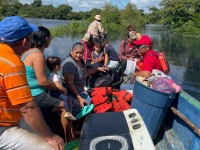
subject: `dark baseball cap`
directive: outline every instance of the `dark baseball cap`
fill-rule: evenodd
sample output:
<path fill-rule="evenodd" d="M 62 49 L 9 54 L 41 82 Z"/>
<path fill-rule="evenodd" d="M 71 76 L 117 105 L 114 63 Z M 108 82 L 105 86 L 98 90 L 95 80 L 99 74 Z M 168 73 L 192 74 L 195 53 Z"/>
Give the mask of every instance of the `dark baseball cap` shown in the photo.
<path fill-rule="evenodd" d="M 18 40 L 26 36 L 31 32 L 35 32 L 38 31 L 38 27 L 37 26 L 33 24 L 29 24 L 25 19 L 19 16 L 10 16 L 12 17 L 7 17 L 3 19 L 0 23 L 0 41 L 5 42 L 13 42 Z"/>

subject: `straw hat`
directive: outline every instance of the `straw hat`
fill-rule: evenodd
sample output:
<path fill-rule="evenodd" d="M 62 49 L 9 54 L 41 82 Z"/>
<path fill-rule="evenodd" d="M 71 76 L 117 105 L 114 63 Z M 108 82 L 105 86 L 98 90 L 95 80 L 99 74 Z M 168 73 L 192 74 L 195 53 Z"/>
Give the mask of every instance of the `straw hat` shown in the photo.
<path fill-rule="evenodd" d="M 90 40 L 91 36 L 91 34 L 90 33 L 86 33 L 82 39 L 82 40 L 86 42 Z"/>
<path fill-rule="evenodd" d="M 101 20 L 103 18 L 99 15 L 95 15 L 94 19 L 95 18 L 97 20 Z"/>

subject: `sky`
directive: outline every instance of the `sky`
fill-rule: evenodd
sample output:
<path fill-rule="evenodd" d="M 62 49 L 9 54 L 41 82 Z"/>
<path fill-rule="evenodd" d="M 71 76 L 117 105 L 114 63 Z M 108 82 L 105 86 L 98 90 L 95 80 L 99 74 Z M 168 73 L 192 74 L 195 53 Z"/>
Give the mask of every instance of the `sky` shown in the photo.
<path fill-rule="evenodd" d="M 106 2 L 109 2 L 121 9 L 123 9 L 126 5 L 129 1 L 130 2 L 134 3 L 137 7 L 139 9 L 143 9 L 145 13 L 148 13 L 149 11 L 148 7 L 150 6 L 154 6 L 158 8 L 159 8 L 159 4 L 161 0 L 42 0 L 42 4 L 44 5 L 48 5 L 51 4 L 56 7 L 57 6 L 63 4 L 68 4 L 73 7 L 73 11 L 88 11 L 94 8 L 102 8 Z M 33 2 L 35 0 L 19 0 L 20 2 L 24 4 L 25 3 L 29 4 Z"/>

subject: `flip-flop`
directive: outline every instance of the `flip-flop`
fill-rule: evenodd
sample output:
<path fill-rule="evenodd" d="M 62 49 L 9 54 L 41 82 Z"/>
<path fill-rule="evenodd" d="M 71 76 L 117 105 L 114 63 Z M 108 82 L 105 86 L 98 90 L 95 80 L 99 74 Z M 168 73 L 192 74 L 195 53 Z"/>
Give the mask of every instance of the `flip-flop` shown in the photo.
<path fill-rule="evenodd" d="M 76 118 L 79 119 L 88 114 L 94 109 L 94 104 L 90 104 L 89 106 L 84 106 L 79 114 L 76 115 Z"/>
<path fill-rule="evenodd" d="M 66 115 L 65 113 L 65 118 L 72 121 L 76 120 L 76 119 L 72 114 Z"/>
<path fill-rule="evenodd" d="M 72 141 L 66 144 L 65 146 L 65 150 L 78 150 L 79 148 L 79 140 L 76 140 Z"/>

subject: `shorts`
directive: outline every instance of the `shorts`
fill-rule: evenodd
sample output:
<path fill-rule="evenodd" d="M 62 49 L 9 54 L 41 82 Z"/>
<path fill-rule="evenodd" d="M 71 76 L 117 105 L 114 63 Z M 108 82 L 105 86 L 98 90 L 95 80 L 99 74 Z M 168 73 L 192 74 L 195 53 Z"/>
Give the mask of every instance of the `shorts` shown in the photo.
<path fill-rule="evenodd" d="M 34 99 L 36 103 L 37 103 L 39 107 L 49 107 L 47 108 L 55 109 L 57 106 L 58 108 L 58 106 L 61 102 L 61 100 L 60 99 L 51 97 L 50 94 L 49 94 L 45 92 L 36 96 L 34 96 Z"/>
<path fill-rule="evenodd" d="M 75 95 L 71 94 L 69 94 L 69 96 L 72 100 L 72 114 L 75 116 L 80 113 L 80 112 L 82 108 L 80 105 L 79 101 Z M 88 104 L 92 103 L 91 102 L 89 95 L 88 96 L 87 92 L 82 92 L 81 91 L 80 96 L 86 100 L 87 100 Z"/>
<path fill-rule="evenodd" d="M 112 68 L 117 68 L 119 65 L 119 61 L 117 61 L 109 60 L 108 65 L 107 63 L 107 67 Z"/>
<path fill-rule="evenodd" d="M 39 136 L 38 135 L 27 131 L 21 128 L 15 127 L 9 127 L 11 128 L 7 128 L 0 136 L 0 149 L 19 150 L 54 150 L 54 148 L 52 147 Z"/>
<path fill-rule="evenodd" d="M 58 91 L 54 91 L 56 90 L 52 91 L 54 90 L 50 91 L 49 90 L 50 96 L 54 97 L 52 98 L 57 98 L 63 101 L 64 101 L 64 106 L 66 111 L 69 112 L 70 109 L 69 104 L 68 96 L 67 96 L 63 94 Z"/>

